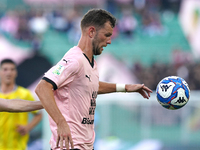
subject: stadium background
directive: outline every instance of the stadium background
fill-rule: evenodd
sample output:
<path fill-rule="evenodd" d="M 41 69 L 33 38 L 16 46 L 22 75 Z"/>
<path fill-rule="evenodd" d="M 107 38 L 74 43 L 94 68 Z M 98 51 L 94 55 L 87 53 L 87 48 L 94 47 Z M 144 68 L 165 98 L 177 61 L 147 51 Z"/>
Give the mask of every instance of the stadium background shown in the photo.
<path fill-rule="evenodd" d="M 0 0 L 0 60 L 4 58 L 11 58 L 17 62 L 19 73 L 17 80 L 17 84 L 29 88 L 38 100 L 34 92 L 34 88 L 44 73 L 62 57 L 69 48 L 77 44 L 80 34 L 79 24 L 81 16 L 90 8 L 103 8 L 109 11 L 118 18 L 118 23 L 114 31 L 112 39 L 112 44 L 107 46 L 102 55 L 96 57 L 99 66 L 100 78 L 103 81 L 125 83 L 144 83 L 154 91 L 158 82 L 163 78 L 169 75 L 176 75 L 184 78 L 187 82 L 191 90 L 191 97 L 189 102 L 184 108 L 174 111 L 166 110 L 159 105 L 156 99 L 154 92 L 148 101 L 136 94 L 114 94 L 99 96 L 97 100 L 96 119 L 95 123 L 97 136 L 94 149 L 101 150 L 107 149 L 120 150 L 195 150 L 200 148 L 199 140 L 200 132 L 199 102 L 200 78 L 200 66 L 199 62 L 200 50 L 200 1 L 193 0 L 100 0 L 16 0 L 11 2 L 10 0 Z M 44 116 L 42 121 L 31 133 L 29 144 L 29 150 L 44 150 L 49 149 L 48 142 L 51 134 L 48 127 L 47 113 L 43 110 Z"/>

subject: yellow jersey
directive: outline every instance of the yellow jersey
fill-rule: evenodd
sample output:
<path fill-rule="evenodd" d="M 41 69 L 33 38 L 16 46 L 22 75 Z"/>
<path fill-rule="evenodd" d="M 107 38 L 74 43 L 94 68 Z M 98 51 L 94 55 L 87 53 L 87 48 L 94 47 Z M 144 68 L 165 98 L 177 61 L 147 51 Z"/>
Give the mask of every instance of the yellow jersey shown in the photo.
<path fill-rule="evenodd" d="M 20 113 L 16 113 L 0 112 L 0 150 L 26 150 L 27 146 L 28 138 L 29 140 L 29 135 L 27 134 L 23 136 L 18 133 L 17 130 L 17 125 L 24 125 L 28 124 L 28 113 L 26 112 Z M 12 99 L 21 99 L 25 100 L 34 101 L 34 99 L 30 91 L 27 89 L 20 86 L 17 86 L 15 90 L 12 92 L 8 94 L 4 94 L 0 92 L 0 98 L 7 99 L 7 100 Z M 37 111 L 35 111 L 31 113 L 37 113 Z"/>

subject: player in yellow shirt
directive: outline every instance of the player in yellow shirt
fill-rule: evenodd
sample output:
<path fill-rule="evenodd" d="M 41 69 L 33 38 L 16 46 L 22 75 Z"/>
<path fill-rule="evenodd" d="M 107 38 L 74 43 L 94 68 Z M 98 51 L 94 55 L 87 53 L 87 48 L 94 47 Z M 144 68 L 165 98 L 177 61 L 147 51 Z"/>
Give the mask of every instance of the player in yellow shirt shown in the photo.
<path fill-rule="evenodd" d="M 42 114 L 36 111 L 34 111 L 31 113 L 35 116 L 33 118 L 29 123 L 28 120 L 28 113 L 15 113 L 1 112 L 0 115 L 1 120 L 0 123 L 0 150 L 24 150 L 26 149 L 29 136 L 29 131 L 31 131 L 40 121 L 42 117 Z M 30 91 L 20 86 L 16 85 L 15 80 L 17 76 L 17 72 L 16 65 L 12 60 L 8 59 L 5 59 L 1 62 L 0 67 L 0 80 L 1 78 L 0 87 L 0 98 L 4 99 L 4 100 L 8 101 L 11 99 L 22 99 L 30 101 L 34 101 L 34 99 Z"/>

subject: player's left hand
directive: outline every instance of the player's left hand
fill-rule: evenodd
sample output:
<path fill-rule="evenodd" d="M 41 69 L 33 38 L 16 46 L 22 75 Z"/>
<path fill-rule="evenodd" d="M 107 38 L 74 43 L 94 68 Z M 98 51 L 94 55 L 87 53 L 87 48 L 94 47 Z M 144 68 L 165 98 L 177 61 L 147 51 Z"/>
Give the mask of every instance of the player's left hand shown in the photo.
<path fill-rule="evenodd" d="M 17 125 L 17 132 L 21 135 L 23 136 L 27 134 L 28 132 L 28 128 L 27 130 L 26 126 L 21 125 Z"/>
<path fill-rule="evenodd" d="M 143 84 L 126 84 L 125 88 L 126 90 L 126 92 L 136 92 L 140 93 L 143 97 L 149 99 L 150 95 L 151 92 L 152 94 L 152 90 L 151 90 Z"/>

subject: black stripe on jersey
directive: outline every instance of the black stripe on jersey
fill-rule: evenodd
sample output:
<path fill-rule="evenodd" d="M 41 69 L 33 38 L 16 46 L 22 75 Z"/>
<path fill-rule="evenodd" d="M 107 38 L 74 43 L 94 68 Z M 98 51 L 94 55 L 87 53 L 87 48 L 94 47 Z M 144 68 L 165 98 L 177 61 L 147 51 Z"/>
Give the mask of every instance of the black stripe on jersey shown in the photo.
<path fill-rule="evenodd" d="M 89 59 L 86 55 L 86 54 L 83 53 L 84 56 L 86 57 L 90 64 L 93 69 L 94 65 L 94 57 L 92 57 L 92 61 L 91 63 Z"/>
<path fill-rule="evenodd" d="M 53 89 L 56 90 L 57 89 L 57 85 L 54 83 L 56 82 L 54 82 L 48 78 L 47 77 L 43 77 L 42 79 L 53 85 Z"/>

